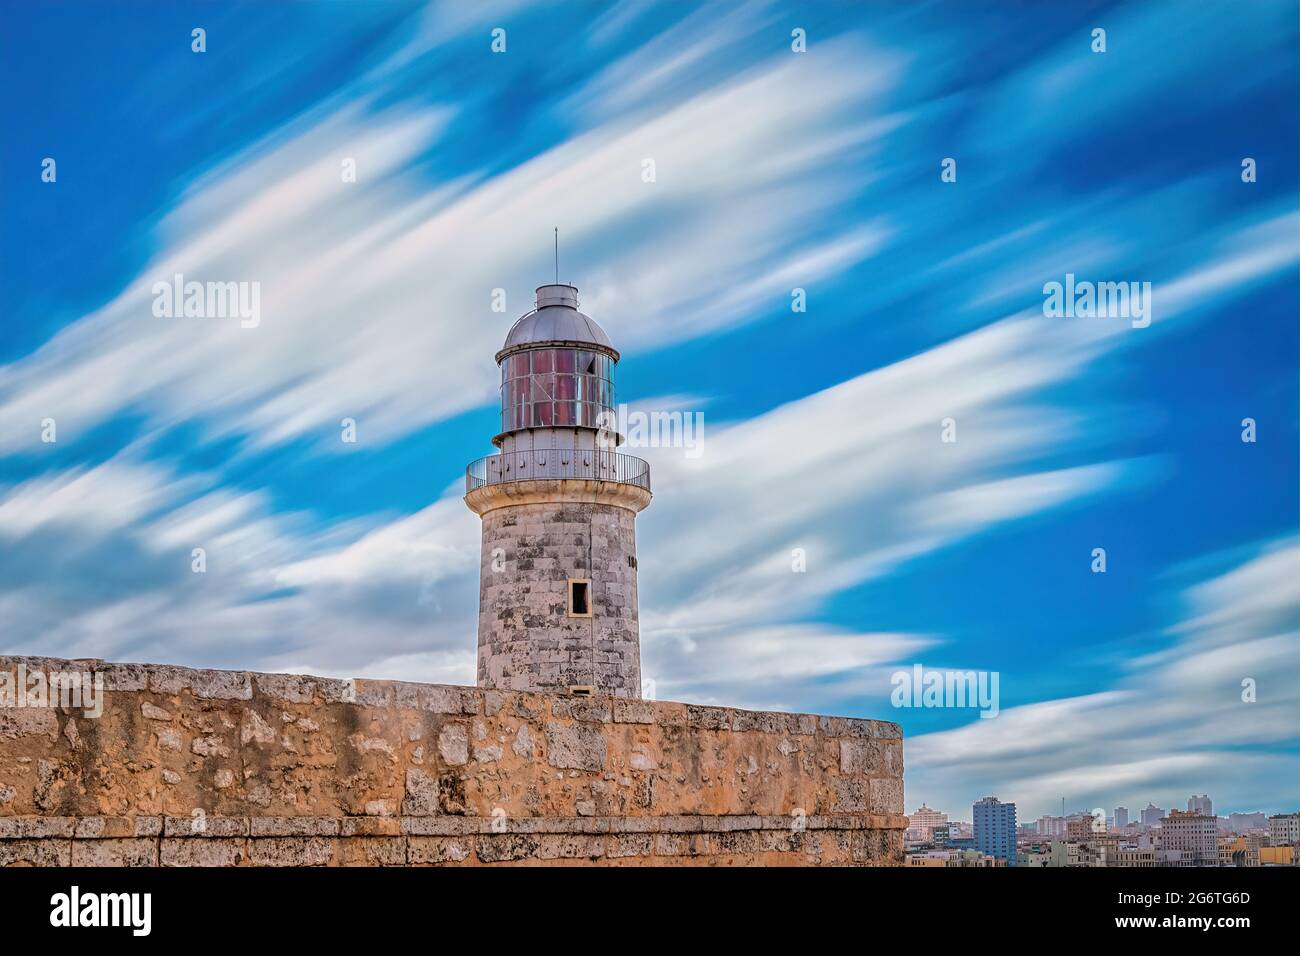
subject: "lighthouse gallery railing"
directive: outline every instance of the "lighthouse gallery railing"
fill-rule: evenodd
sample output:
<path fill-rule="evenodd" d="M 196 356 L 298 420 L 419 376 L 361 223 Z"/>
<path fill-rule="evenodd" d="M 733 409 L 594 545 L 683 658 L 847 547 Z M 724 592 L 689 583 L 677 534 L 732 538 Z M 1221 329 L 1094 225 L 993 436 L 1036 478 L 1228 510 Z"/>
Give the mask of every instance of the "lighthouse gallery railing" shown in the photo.
<path fill-rule="evenodd" d="M 600 449 L 534 449 L 490 456 L 473 461 L 466 469 L 466 494 L 485 485 L 512 481 L 567 478 L 602 480 L 629 484 L 650 490 L 649 464 L 637 457 Z"/>

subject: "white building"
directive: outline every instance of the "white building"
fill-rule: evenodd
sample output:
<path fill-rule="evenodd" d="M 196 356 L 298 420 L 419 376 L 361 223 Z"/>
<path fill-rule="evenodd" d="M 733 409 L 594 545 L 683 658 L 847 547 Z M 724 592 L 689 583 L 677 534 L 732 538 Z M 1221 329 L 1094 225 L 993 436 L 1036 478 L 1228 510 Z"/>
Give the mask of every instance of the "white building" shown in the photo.
<path fill-rule="evenodd" d="M 1295 846 L 1300 844 L 1300 813 L 1291 813 L 1272 816 L 1268 819 L 1270 842 L 1272 846 Z"/>
<path fill-rule="evenodd" d="M 1066 817 L 1050 816 L 1046 815 L 1040 817 L 1036 822 L 1037 833 L 1041 836 L 1048 837 L 1064 837 L 1066 828 Z"/>
<path fill-rule="evenodd" d="M 1149 803 L 1147 808 L 1141 810 L 1141 823 L 1145 826 L 1155 827 L 1161 825 L 1161 821 L 1165 816 L 1165 810 L 1157 807 L 1153 804 Z"/>
<path fill-rule="evenodd" d="M 1171 855 L 1178 854 L 1176 865 L 1216 865 L 1218 861 L 1218 822 L 1216 817 L 1193 812 L 1175 811 L 1170 812 L 1162 821 L 1162 849 Z"/>

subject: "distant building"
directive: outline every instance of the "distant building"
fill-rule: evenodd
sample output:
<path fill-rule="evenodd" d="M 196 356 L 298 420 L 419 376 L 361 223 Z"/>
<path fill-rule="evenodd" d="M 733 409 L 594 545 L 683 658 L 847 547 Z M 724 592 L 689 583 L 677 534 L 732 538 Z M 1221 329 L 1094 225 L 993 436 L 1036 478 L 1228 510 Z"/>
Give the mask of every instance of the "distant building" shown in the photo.
<path fill-rule="evenodd" d="M 1045 815 L 1040 817 L 1036 822 L 1036 826 L 1038 835 L 1044 837 L 1060 837 L 1065 835 L 1065 817 L 1049 816 Z"/>
<path fill-rule="evenodd" d="M 1048 867 L 1053 865 L 1052 861 L 1050 845 L 1018 850 L 1017 868 L 1031 867 Z"/>
<path fill-rule="evenodd" d="M 1101 848 L 1098 844 L 1062 841 L 1054 841 L 1051 846 L 1051 862 L 1047 865 L 1055 867 L 1093 867 L 1102 865 L 1100 857 Z"/>
<path fill-rule="evenodd" d="M 929 828 L 949 821 L 946 813 L 930 808 L 924 804 L 909 815 L 909 825 Z"/>
<path fill-rule="evenodd" d="M 1261 812 L 1255 813 L 1230 813 L 1228 817 L 1221 820 L 1221 825 L 1226 829 L 1236 833 L 1242 833 L 1252 830 L 1268 830 L 1269 826 L 1267 815 Z"/>
<path fill-rule="evenodd" d="M 1274 846 L 1295 846 L 1300 844 L 1300 813 L 1272 815 L 1268 821 L 1270 843 Z"/>
<path fill-rule="evenodd" d="M 906 858 L 907 866 L 942 867 L 1006 867 L 1009 861 L 972 850 L 933 850 L 917 853 L 909 853 Z"/>
<path fill-rule="evenodd" d="M 1169 852 L 1171 862 L 1181 865 L 1217 865 L 1219 858 L 1217 817 L 1193 812 L 1182 812 L 1174 810 L 1168 813 L 1162 823 L 1162 849 Z"/>
<path fill-rule="evenodd" d="M 1088 842 L 1094 837 L 1094 818 L 1088 814 L 1076 814 L 1066 819 L 1065 826 L 1065 835 L 1067 842 L 1074 842 L 1079 843 Z"/>
<path fill-rule="evenodd" d="M 1260 834 L 1240 835 L 1229 834 L 1218 837 L 1218 865 L 1227 867 L 1236 866 L 1256 867 L 1260 865 L 1260 849 L 1262 845 L 1262 838 Z"/>
<path fill-rule="evenodd" d="M 1101 843 L 1099 847 L 1099 865 L 1107 867 L 1140 867 L 1145 868 L 1156 867 L 1158 863 L 1155 850 L 1149 846 L 1145 848 L 1115 843 Z"/>
<path fill-rule="evenodd" d="M 990 796 L 977 802 L 973 806 L 975 849 L 994 858 L 1007 861 L 1007 865 L 1014 866 L 1016 861 L 1016 804 L 1000 802 L 996 797 Z"/>
<path fill-rule="evenodd" d="M 907 840 L 915 842 L 929 842 L 933 836 L 932 832 L 935 826 L 948 823 L 947 814 L 922 804 L 919 808 L 908 815 L 909 823 L 906 834 Z"/>
<path fill-rule="evenodd" d="M 1206 816 L 1213 816 L 1212 800 L 1206 795 L 1202 795 L 1198 796 L 1193 794 L 1187 801 L 1187 811 L 1200 814 Z"/>
<path fill-rule="evenodd" d="M 1115 828 L 1122 828 L 1128 826 L 1129 812 L 1126 807 L 1116 807 L 1113 811 L 1113 820 Z"/>
<path fill-rule="evenodd" d="M 963 840 L 973 842 L 974 838 L 974 834 L 973 825 L 960 821 L 950 821 L 948 823 L 950 832 L 949 836 L 950 840 L 955 842 Z"/>
<path fill-rule="evenodd" d="M 1272 847 L 1262 845 L 1259 849 L 1260 865 L 1267 866 L 1279 865 L 1284 866 L 1300 865 L 1300 857 L 1295 846 L 1280 846 Z"/>
<path fill-rule="evenodd" d="M 1153 804 L 1149 803 L 1147 807 L 1141 811 L 1141 823 L 1146 826 L 1160 826 L 1162 820 L 1166 814 L 1165 810 L 1157 807 Z"/>

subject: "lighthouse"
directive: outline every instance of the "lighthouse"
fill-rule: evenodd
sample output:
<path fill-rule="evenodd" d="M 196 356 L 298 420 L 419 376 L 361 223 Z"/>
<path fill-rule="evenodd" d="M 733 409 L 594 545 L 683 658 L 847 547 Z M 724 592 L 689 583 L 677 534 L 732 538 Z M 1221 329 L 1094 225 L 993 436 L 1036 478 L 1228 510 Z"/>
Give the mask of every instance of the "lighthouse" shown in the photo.
<path fill-rule="evenodd" d="M 596 693 L 632 698 L 641 697 L 635 517 L 651 500 L 649 466 L 644 460 L 620 453 L 613 374 L 620 356 L 601 326 L 579 310 L 577 287 L 556 283 L 537 287 L 535 308 L 515 322 L 495 358 L 500 368 L 500 431 L 492 440 L 500 451 L 467 466 L 465 503 L 482 521 L 477 678 L 479 687 L 586 695 Z"/>

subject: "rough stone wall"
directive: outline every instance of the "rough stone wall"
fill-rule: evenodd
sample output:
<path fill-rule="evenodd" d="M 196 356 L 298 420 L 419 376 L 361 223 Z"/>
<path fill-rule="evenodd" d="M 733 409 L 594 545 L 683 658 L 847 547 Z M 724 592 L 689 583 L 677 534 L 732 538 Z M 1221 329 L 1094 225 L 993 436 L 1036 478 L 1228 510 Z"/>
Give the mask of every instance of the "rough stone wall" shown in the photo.
<path fill-rule="evenodd" d="M 512 505 L 486 512 L 482 517 L 478 678 L 481 687 L 515 690 L 536 689 L 566 691 L 572 686 L 589 685 L 613 697 L 641 697 L 635 539 L 635 512 L 613 504 L 562 502 Z M 593 612 L 590 618 L 568 617 L 567 581 L 571 578 L 590 578 Z"/>
<path fill-rule="evenodd" d="M 722 864 L 900 864 L 904 829 L 901 737 L 899 725 L 881 721 L 748 711 L 602 696 L 590 698 L 384 681 L 339 681 L 302 676 L 0 657 L 0 670 L 89 668 L 104 677 L 103 715 L 90 719 L 80 709 L 0 708 L 0 865 L 111 865 Z"/>

